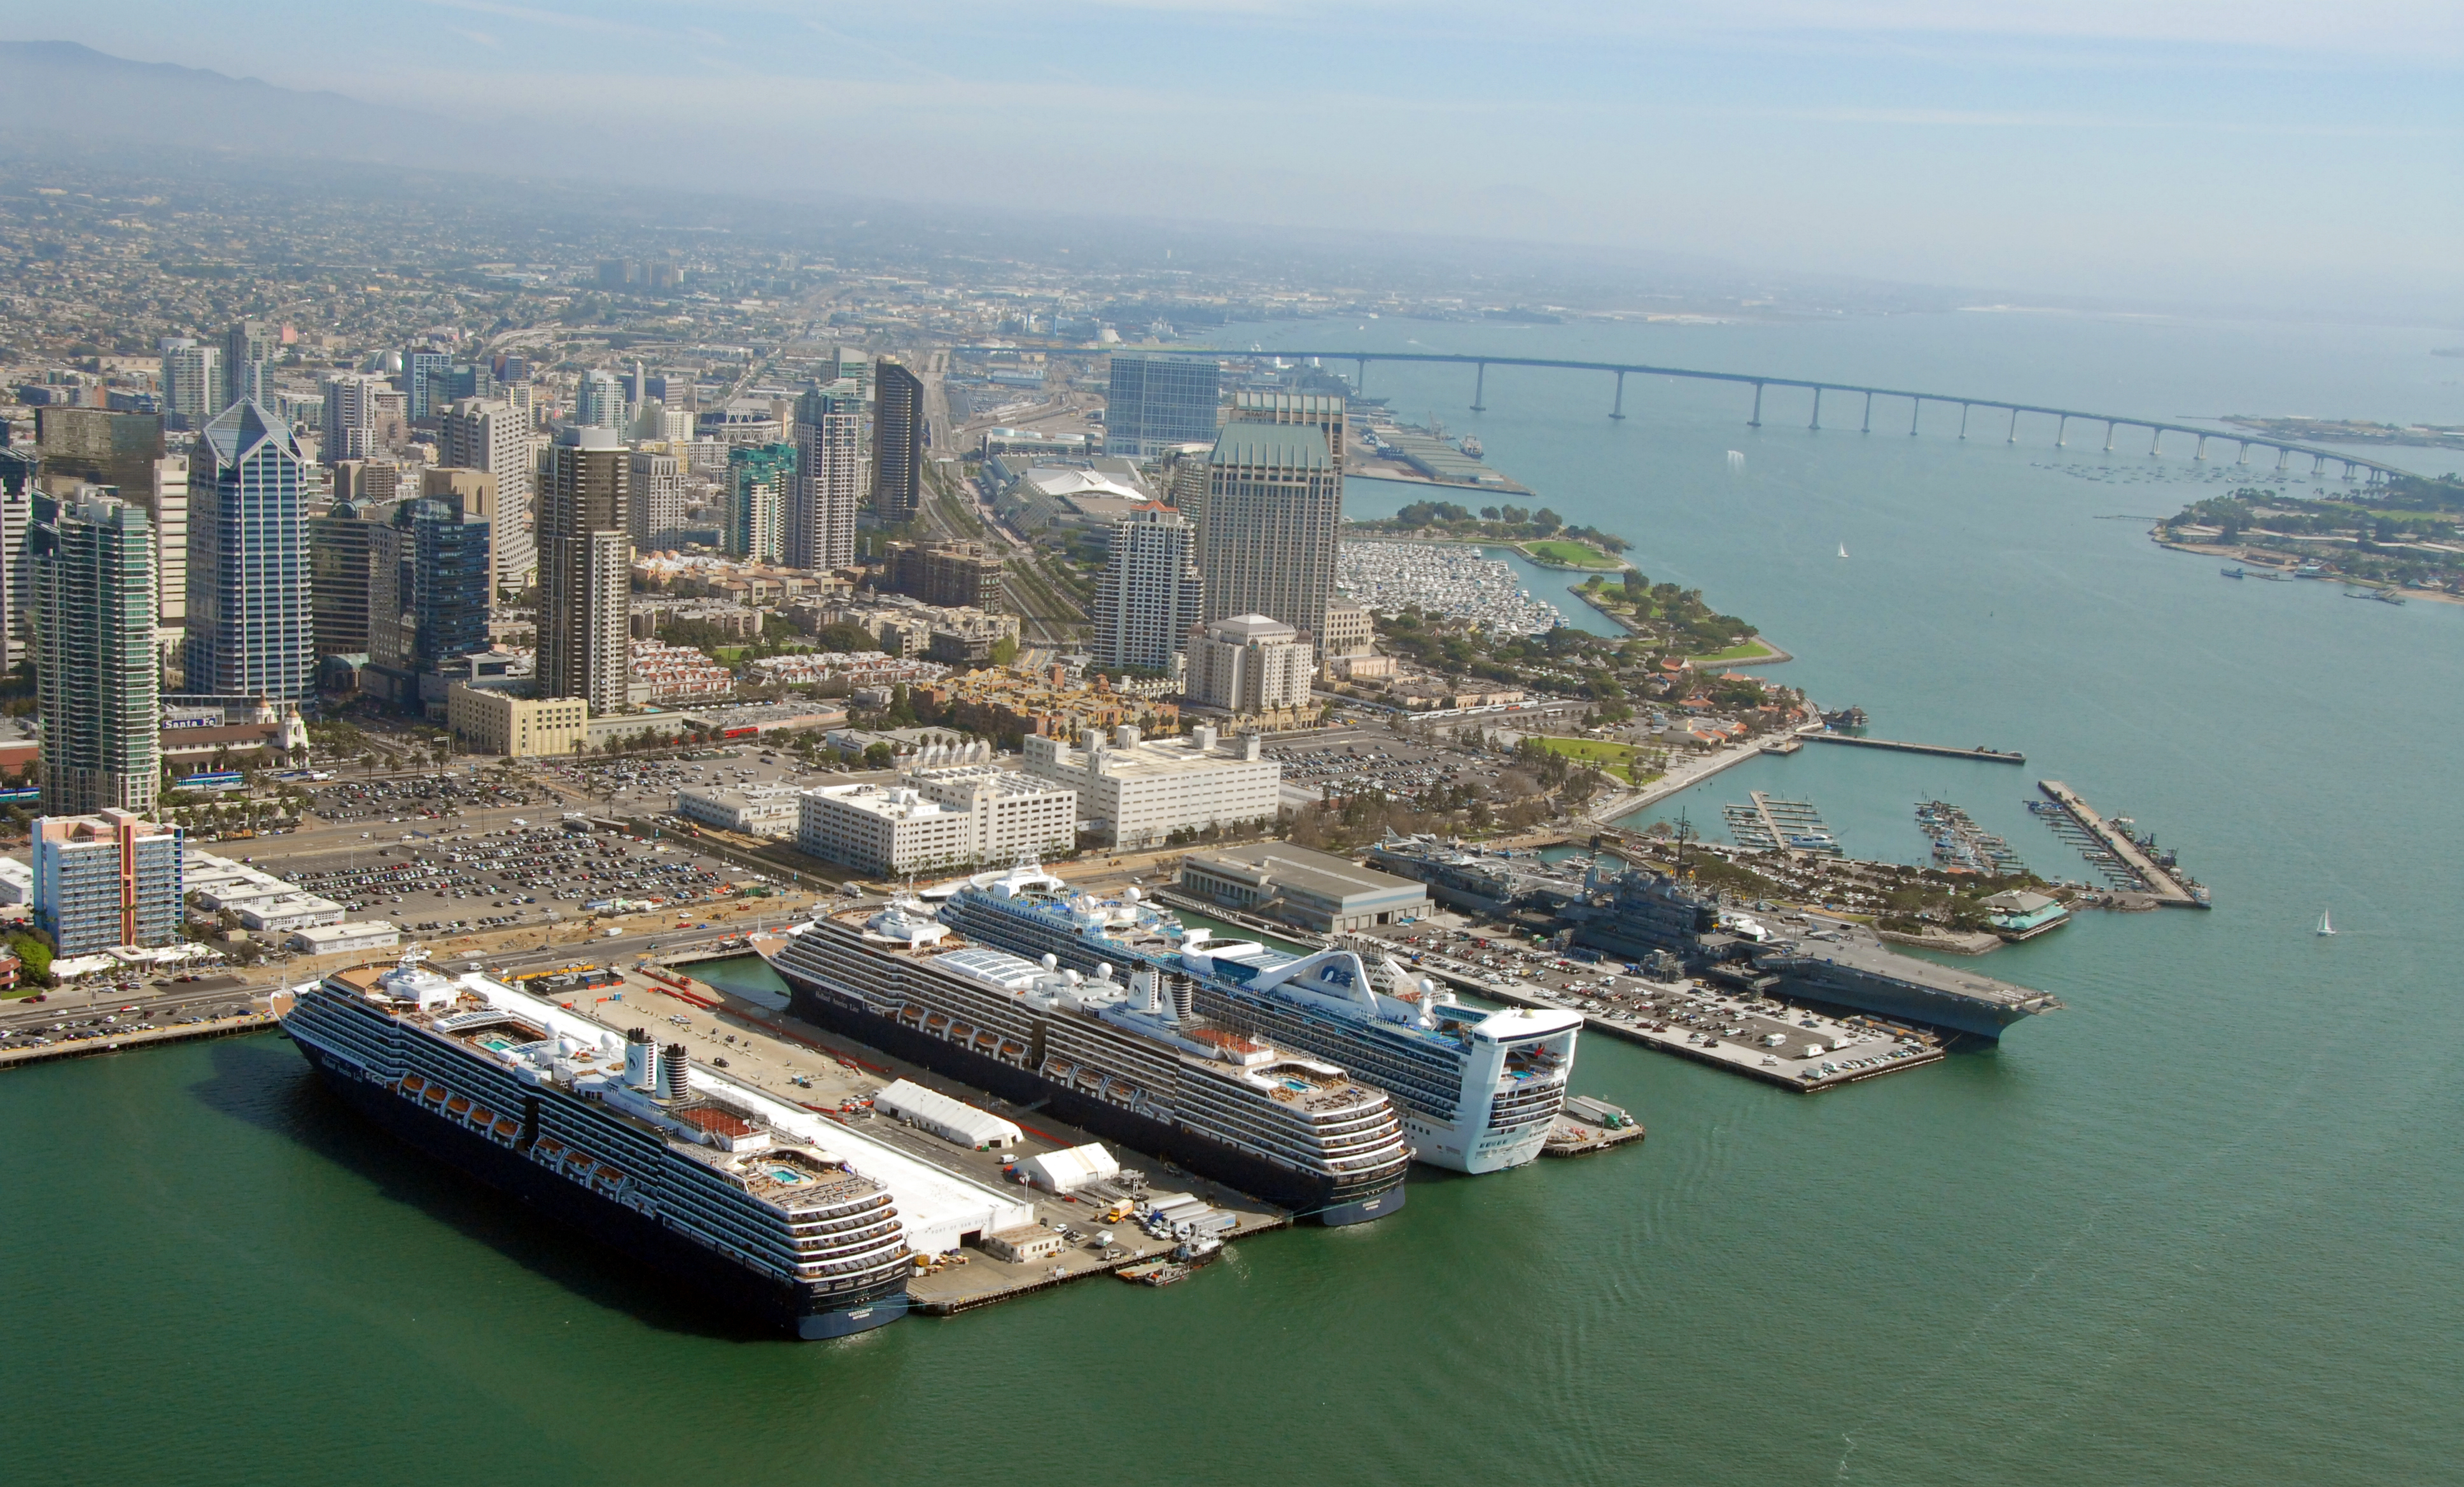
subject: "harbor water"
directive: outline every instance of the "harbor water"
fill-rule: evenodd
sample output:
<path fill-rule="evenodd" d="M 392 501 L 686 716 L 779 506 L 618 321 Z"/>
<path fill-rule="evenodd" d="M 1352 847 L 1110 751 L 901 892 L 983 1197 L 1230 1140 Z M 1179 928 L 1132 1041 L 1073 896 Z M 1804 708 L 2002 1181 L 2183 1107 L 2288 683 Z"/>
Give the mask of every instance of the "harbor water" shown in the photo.
<path fill-rule="evenodd" d="M 2214 894 L 2214 911 L 2097 915 L 1980 964 L 2069 1004 L 1937 1067 L 1809 1099 L 1597 1037 L 1583 1045 L 1575 1087 L 1634 1110 L 1653 1133 L 1642 1147 L 1475 1180 L 1421 1176 L 1396 1221 L 1267 1235 L 1169 1291 L 1089 1282 L 960 1318 L 808 1345 L 747 1338 L 668 1287 L 395 1148 L 314 1087 L 290 1045 L 266 1035 L 35 1068 L 0 1078 L 0 1232 L 15 1270 L 0 1316 L 0 1443 L 17 1482 L 1064 1482 L 1096 1470 L 1173 1482 L 1900 1483 L 2398 1482 L 2453 1479 L 2464 1316 L 2455 1203 L 2464 1184 L 2464 923 L 2455 913 L 2464 810 L 2451 776 L 2464 723 L 2464 607 L 2344 603 L 2334 586 L 2222 583 L 2211 561 L 2156 550 L 2144 522 L 2213 486 L 2189 459 L 1991 428 L 1907 436 L 1903 403 L 1869 435 L 1835 398 L 1817 433 L 1774 392 L 1755 432 L 1737 390 L 1630 380 L 1624 424 L 1607 421 L 1607 378 L 1491 368 L 1484 415 L 1468 414 L 1470 370 L 1372 366 L 1369 385 L 1412 418 L 1433 409 L 1560 513 L 1632 538 L 1636 564 L 1754 622 L 1799 659 L 1767 673 L 1871 713 L 1876 736 L 2024 750 L 2027 767 L 1820 747 L 1752 763 L 1661 806 L 1719 835 L 1717 806 L 1755 788 L 1815 803 L 1850 853 L 1921 860 L 1915 801 L 1957 803 L 2047 874 L 2084 870 L 2019 804 L 2046 777 L 2154 832 Z M 1760 327 L 1345 325 L 1363 345 L 1727 366 L 2171 415 L 2246 411 L 2460 421 L 2435 333 L 2102 321 L 1999 314 Z M 1236 327 L 1226 344 L 1324 344 L 1335 327 Z M 1419 493 L 1353 488 L 1364 515 Z"/>

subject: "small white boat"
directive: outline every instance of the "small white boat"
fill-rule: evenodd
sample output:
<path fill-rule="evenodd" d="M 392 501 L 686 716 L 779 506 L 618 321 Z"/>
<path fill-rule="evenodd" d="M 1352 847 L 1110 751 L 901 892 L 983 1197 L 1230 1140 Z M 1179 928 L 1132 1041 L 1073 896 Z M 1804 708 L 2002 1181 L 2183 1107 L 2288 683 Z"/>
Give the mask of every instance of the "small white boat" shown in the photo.
<path fill-rule="evenodd" d="M 2328 910 L 2323 909 L 2314 934 L 2320 937 L 2332 937 L 2338 932 L 2334 929 Z"/>
<path fill-rule="evenodd" d="M 1842 560 L 1849 558 L 1849 553 L 1843 542 L 1838 547 L 1837 556 Z"/>

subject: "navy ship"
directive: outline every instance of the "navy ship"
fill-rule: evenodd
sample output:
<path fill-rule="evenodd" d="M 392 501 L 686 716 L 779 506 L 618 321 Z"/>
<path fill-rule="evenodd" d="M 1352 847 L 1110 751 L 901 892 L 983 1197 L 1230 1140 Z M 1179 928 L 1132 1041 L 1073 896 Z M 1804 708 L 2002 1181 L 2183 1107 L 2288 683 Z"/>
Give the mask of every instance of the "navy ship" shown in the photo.
<path fill-rule="evenodd" d="M 1520 1166 L 1538 1156 L 1565 1096 L 1582 1018 L 1569 1011 L 1463 1008 L 1433 981 L 1418 978 L 1388 955 L 1371 961 L 1346 947 L 1297 956 L 1247 942 L 1215 941 L 1185 931 L 1172 916 L 1139 900 L 1133 888 L 1117 900 L 1068 893 L 1067 884 L 1031 865 L 960 885 L 938 909 L 941 918 L 987 943 L 1082 968 L 1103 964 L 1143 964 L 1190 986 L 1194 1007 L 1203 1015 L 1334 1062 L 1385 1090 L 1398 1107 L 1418 1161 L 1475 1174 Z"/>
<path fill-rule="evenodd" d="M 621 1034 L 588 1017 L 475 973 L 451 979 L 421 965 L 416 945 L 393 967 L 341 970 L 297 997 L 283 1028 L 327 1085 L 377 1124 L 415 1147 L 688 1284 L 770 1329 L 799 1339 L 833 1338 L 883 1325 L 906 1314 L 910 1246 L 891 1190 L 818 1143 L 813 1117 L 712 1071 L 693 1067 L 681 1045 L 657 1046 L 639 1029 Z"/>
<path fill-rule="evenodd" d="M 1551 914 L 1581 893 L 1581 877 L 1529 855 L 1510 857 L 1450 843 L 1432 835 L 1402 836 L 1392 833 L 1368 851 L 1368 866 L 1426 884 L 1434 899 L 1448 907 L 1487 918 L 1502 918 L 1524 907 Z"/>
<path fill-rule="evenodd" d="M 917 900 L 834 911 L 755 947 L 789 986 L 794 1014 L 1024 1104 L 1049 1109 L 1056 1118 L 1331 1226 L 1364 1223 L 1400 1210 L 1410 1152 L 1387 1094 L 1354 1080 L 1342 1066 L 1211 1016 L 1198 1004 L 1193 978 L 1128 958 L 1064 967 L 1053 954 L 1035 959 L 967 940 Z"/>

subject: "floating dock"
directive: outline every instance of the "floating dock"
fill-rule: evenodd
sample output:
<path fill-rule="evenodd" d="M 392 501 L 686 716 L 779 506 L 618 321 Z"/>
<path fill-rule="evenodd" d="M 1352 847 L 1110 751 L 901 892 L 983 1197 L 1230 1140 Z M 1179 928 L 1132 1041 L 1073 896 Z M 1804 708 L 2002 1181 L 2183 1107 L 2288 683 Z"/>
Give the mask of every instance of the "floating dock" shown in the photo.
<path fill-rule="evenodd" d="M 2115 886 L 2145 894 L 2161 906 L 2211 908 L 2208 892 L 2175 869 L 2159 865 L 2130 835 L 2101 816 L 2062 782 L 2039 780 L 2038 787 L 2055 810 L 2049 811 L 2033 806 L 2062 836 L 2093 843 L 2093 851 L 2082 845 L 2083 855 L 2100 868 Z"/>
<path fill-rule="evenodd" d="M 1981 745 L 1970 748 L 1868 738 L 1834 732 L 1825 731 L 1803 734 L 1805 738 L 1819 742 L 1943 757 L 1973 760 L 2013 765 L 2025 765 L 2027 756 L 2019 752 L 1990 749 Z"/>
<path fill-rule="evenodd" d="M 1934 863 L 1947 871 L 1966 871 L 1995 877 L 2023 876 L 2028 870 L 2005 838 L 1985 832 L 1963 809 L 1945 801 L 1923 801 L 1914 808 L 1917 823 L 1930 839 Z"/>
<path fill-rule="evenodd" d="M 1722 808 L 1731 837 L 1738 846 L 1778 852 L 1794 856 L 1814 855 L 1839 858 L 1845 854 L 1813 804 L 1776 798 L 1764 791 L 1749 791 L 1749 805 L 1729 805 Z"/>

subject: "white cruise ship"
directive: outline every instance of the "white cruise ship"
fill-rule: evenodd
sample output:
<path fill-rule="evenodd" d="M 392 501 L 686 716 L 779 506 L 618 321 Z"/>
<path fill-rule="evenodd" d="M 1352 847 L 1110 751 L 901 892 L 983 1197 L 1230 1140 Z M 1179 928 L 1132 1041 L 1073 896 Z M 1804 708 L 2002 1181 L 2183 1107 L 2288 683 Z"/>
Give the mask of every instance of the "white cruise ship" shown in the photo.
<path fill-rule="evenodd" d="M 1050 955 L 1068 967 L 1144 964 L 1189 978 L 1199 1014 L 1339 1064 L 1356 1078 L 1386 1091 L 1399 1112 L 1416 1159 L 1439 1167 L 1479 1174 L 1518 1166 L 1538 1157 L 1566 1092 L 1583 1018 L 1572 1011 L 1463 1008 L 1447 991 L 1386 958 L 1374 968 L 1347 948 L 1298 957 L 1253 943 L 1209 940 L 1131 894 L 1117 900 L 1067 894 L 1066 883 L 1033 865 L 971 880 L 936 907 L 940 919 L 980 942 L 1026 955 Z"/>

